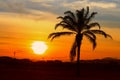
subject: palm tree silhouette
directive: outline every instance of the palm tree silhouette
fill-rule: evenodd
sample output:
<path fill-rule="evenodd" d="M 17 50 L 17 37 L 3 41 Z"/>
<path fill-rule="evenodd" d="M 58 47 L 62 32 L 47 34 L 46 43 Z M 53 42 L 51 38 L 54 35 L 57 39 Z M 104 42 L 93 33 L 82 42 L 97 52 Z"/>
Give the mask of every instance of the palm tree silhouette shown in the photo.
<path fill-rule="evenodd" d="M 74 34 L 75 35 L 75 39 L 70 52 L 70 57 L 71 61 L 73 61 L 77 53 L 77 75 L 80 75 L 80 63 L 79 65 L 80 61 L 80 50 L 81 44 L 83 37 L 83 36 L 87 37 L 89 41 L 93 44 L 93 49 L 97 48 L 96 47 L 96 35 L 94 34 L 99 34 L 104 36 L 106 38 L 108 37 L 113 38 L 108 34 L 104 32 L 104 31 L 100 29 L 100 24 L 97 22 L 92 22 L 92 20 L 97 13 L 98 12 L 92 12 L 90 15 L 89 8 L 88 6 L 86 9 L 82 8 L 81 10 L 76 10 L 75 12 L 69 11 L 64 12 L 65 17 L 64 15 L 63 17 L 61 16 L 60 16 L 57 18 L 62 20 L 57 24 L 56 23 L 55 30 L 59 27 L 62 27 L 63 29 L 67 29 L 70 31 L 56 32 L 49 34 L 48 38 L 51 38 L 52 41 L 53 39 L 64 35 L 70 35 Z M 96 27 L 97 25 L 98 29 L 93 28 Z"/>

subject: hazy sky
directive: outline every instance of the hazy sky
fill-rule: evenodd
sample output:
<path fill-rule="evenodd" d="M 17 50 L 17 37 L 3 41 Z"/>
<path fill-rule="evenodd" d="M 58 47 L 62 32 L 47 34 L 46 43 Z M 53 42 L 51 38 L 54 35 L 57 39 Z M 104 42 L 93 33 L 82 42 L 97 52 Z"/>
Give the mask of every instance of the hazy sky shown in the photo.
<path fill-rule="evenodd" d="M 69 10 L 73 11 L 77 9 L 80 9 L 84 7 L 89 6 L 90 7 L 90 11 L 94 11 L 98 12 L 98 13 L 94 19 L 100 23 L 102 27 L 103 30 L 112 35 L 113 39 L 114 40 L 106 39 L 105 39 L 101 37 L 98 38 L 98 45 L 95 51 L 92 51 L 92 49 L 90 43 L 86 41 L 86 38 L 83 42 L 83 46 L 81 52 L 81 58 L 83 59 L 87 59 L 102 58 L 107 57 L 120 58 L 120 34 L 119 36 L 120 30 L 120 5 L 120 0 L 0 0 L 0 55 L 3 56 L 13 56 L 13 52 L 15 51 L 19 54 L 15 55 L 19 58 L 24 58 L 39 59 L 41 56 L 33 54 L 33 53 L 30 47 L 32 42 L 35 41 L 45 41 L 49 47 L 49 48 L 44 55 L 41 55 L 45 58 L 48 59 L 57 59 L 68 60 L 69 58 L 69 51 L 74 37 L 62 37 L 58 39 L 51 43 L 47 38 L 48 34 L 52 32 L 54 32 L 54 25 L 59 21 L 55 18 L 60 15 L 62 15 L 65 11 Z M 67 47 L 66 48 L 64 44 L 65 43 L 69 46 Z"/>

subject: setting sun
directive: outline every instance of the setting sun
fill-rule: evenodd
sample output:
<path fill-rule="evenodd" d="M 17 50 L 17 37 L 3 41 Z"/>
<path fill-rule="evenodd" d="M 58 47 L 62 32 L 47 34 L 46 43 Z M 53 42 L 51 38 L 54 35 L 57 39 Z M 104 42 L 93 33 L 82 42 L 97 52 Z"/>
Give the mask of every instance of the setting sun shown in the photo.
<path fill-rule="evenodd" d="M 48 47 L 45 43 L 46 42 L 40 41 L 36 41 L 32 43 L 32 47 L 31 47 L 35 54 L 42 54 L 46 51 Z"/>

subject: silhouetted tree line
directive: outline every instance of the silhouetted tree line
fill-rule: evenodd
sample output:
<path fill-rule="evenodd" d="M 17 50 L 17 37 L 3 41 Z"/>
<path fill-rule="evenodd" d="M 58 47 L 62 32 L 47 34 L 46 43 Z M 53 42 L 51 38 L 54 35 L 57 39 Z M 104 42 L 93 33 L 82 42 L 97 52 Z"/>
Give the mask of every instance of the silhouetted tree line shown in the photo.
<path fill-rule="evenodd" d="M 20 66 L 29 65 L 37 65 L 35 66 L 44 65 L 50 65 L 54 64 L 59 65 L 66 64 L 67 65 L 72 64 L 73 65 L 77 62 L 71 62 L 73 63 L 69 62 L 63 62 L 59 60 L 46 60 L 36 61 L 32 61 L 29 59 L 16 59 L 11 57 L 3 56 L 4 57 L 0 57 L 0 65 L 10 65 L 8 66 L 13 65 L 22 65 Z M 117 59 L 108 57 L 106 58 L 101 59 L 89 60 L 81 60 L 80 64 L 83 65 L 106 65 L 113 66 L 111 65 L 116 66 L 120 66 L 120 59 Z"/>

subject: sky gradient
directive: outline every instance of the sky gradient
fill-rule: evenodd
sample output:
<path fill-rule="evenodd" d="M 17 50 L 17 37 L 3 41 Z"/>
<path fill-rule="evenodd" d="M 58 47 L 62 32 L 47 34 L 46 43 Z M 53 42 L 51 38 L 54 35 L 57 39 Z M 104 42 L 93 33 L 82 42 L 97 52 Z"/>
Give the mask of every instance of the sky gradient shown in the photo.
<path fill-rule="evenodd" d="M 110 38 L 106 39 L 104 37 L 98 36 L 97 43 L 97 47 L 93 52 L 92 47 L 92 46 L 86 38 L 84 38 L 81 50 L 81 59 L 98 59 L 106 57 L 120 58 L 120 14 L 120 1 L 118 0 L 0 0 L 0 56 L 9 56 L 13 57 L 14 50 L 16 53 L 16 58 L 27 58 L 35 60 L 46 59 L 59 59 L 64 61 L 68 61 L 69 59 L 69 54 L 73 40 L 74 40 L 74 36 L 67 36 L 56 39 L 52 42 L 51 41 L 47 39 L 48 35 L 52 32 L 55 32 L 54 27 L 57 22 L 59 22 L 60 21 L 55 18 L 61 15 L 63 15 L 64 12 L 69 10 L 74 11 L 77 9 L 80 9 L 84 7 L 89 6 L 90 7 L 90 11 L 94 11 L 98 12 L 98 13 L 94 19 L 96 21 L 100 23 L 103 30 L 109 34 L 113 37 L 113 40 L 109 39 Z M 48 50 L 42 55 L 38 55 L 34 54 L 31 48 L 31 44 L 35 41 L 44 41 L 48 46 Z M 60 31 L 63 29 L 59 29 L 55 31 Z"/>

